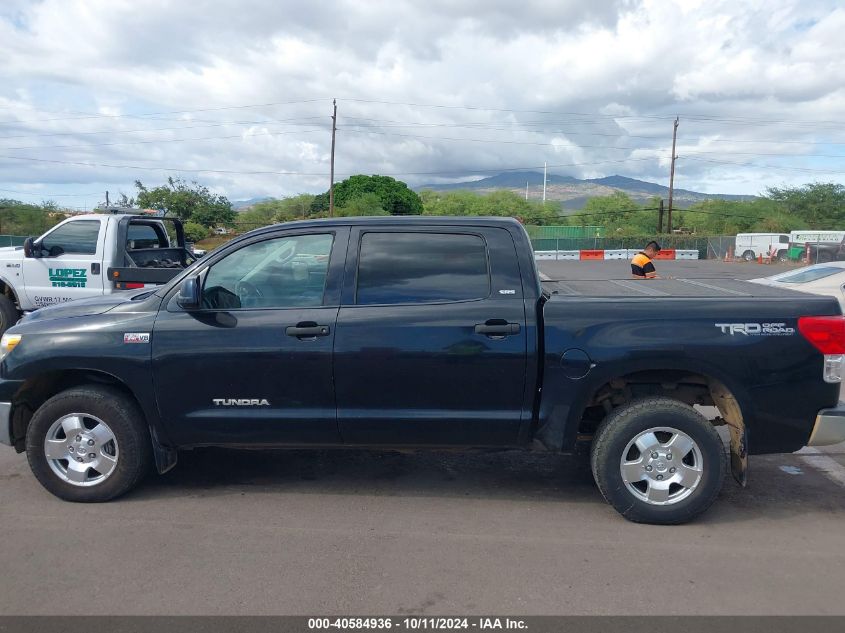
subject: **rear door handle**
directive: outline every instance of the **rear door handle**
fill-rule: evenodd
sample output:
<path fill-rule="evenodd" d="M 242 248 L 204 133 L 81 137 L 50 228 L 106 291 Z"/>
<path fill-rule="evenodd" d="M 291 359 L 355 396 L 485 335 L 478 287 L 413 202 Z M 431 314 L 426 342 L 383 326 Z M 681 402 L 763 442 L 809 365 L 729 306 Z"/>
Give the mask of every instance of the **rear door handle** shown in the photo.
<path fill-rule="evenodd" d="M 512 323 L 497 319 L 493 319 L 481 324 L 476 324 L 474 329 L 477 334 L 481 334 L 490 337 L 502 337 L 520 333 L 520 325 L 517 323 Z"/>
<path fill-rule="evenodd" d="M 319 336 L 328 336 L 330 333 L 330 327 L 326 325 L 321 325 L 311 322 L 304 322 L 296 325 L 287 327 L 285 331 L 286 335 L 299 338 L 315 338 Z"/>

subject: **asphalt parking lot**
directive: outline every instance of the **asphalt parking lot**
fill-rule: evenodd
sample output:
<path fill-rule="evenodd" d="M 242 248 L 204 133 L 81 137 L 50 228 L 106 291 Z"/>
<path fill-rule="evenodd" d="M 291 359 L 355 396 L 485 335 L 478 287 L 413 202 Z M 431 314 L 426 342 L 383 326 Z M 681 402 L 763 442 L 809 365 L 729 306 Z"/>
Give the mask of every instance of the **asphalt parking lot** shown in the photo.
<path fill-rule="evenodd" d="M 601 499 L 582 458 L 514 452 L 490 454 L 372 452 L 363 450 L 250 452 L 205 449 L 182 453 L 178 467 L 162 477 L 151 477 L 138 490 L 115 502 L 97 505 L 68 504 L 50 496 L 32 477 L 24 457 L 4 447 L 0 452 L 0 614 L 670 614 L 845 614 L 842 592 L 845 572 L 845 447 L 841 444 L 821 452 L 751 458 L 750 484 L 744 491 L 729 480 L 713 509 L 693 524 L 671 527 L 637 525 L 624 521 Z M 658 262 L 661 275 L 755 277 L 780 267 L 702 262 Z M 550 277 L 627 278 L 626 262 L 546 263 L 541 268 Z"/>

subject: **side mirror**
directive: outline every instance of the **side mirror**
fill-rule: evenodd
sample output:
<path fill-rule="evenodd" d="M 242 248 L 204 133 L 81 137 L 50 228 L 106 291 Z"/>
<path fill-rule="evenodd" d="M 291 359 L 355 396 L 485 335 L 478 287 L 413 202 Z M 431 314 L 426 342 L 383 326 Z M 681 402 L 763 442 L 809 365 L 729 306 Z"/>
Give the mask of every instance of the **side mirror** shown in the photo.
<path fill-rule="evenodd" d="M 40 249 L 36 249 L 34 239 L 33 237 L 28 237 L 23 244 L 23 248 L 24 254 L 26 258 L 36 258 L 40 253 Z"/>
<path fill-rule="evenodd" d="M 201 307 L 200 288 L 197 277 L 188 277 L 181 282 L 179 293 L 177 297 L 177 305 L 186 310 L 196 310 Z"/>

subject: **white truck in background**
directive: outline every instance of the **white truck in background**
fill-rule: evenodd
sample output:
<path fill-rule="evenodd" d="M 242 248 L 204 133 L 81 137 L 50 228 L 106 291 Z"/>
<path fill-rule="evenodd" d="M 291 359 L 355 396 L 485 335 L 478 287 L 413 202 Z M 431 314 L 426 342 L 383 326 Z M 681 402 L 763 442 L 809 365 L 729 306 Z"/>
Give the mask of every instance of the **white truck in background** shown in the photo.
<path fill-rule="evenodd" d="M 766 258 L 772 256 L 783 261 L 787 261 L 790 242 L 790 234 L 774 233 L 741 233 L 736 235 L 734 252 L 736 257 L 742 258 L 746 261 L 753 261 L 761 257 Z"/>
<path fill-rule="evenodd" d="M 197 258 L 185 248 L 184 231 L 180 220 L 131 214 L 116 208 L 111 212 L 86 214 L 72 217 L 59 223 L 38 238 L 28 238 L 23 246 L 0 248 L 0 335 L 17 322 L 22 314 L 47 306 L 124 290 L 142 288 L 167 282 L 181 270 Z M 167 225 L 172 226 L 173 240 Z"/>

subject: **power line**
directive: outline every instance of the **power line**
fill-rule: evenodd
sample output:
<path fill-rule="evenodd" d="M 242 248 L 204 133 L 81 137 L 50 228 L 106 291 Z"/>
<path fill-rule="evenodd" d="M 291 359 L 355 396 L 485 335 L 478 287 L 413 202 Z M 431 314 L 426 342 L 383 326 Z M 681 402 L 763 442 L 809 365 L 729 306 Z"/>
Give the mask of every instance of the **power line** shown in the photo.
<path fill-rule="evenodd" d="M 268 131 L 243 134 L 172 139 L 160 139 L 65 145 L 38 145 L 0 148 L 4 150 L 73 149 L 82 149 L 93 147 L 174 143 L 186 143 L 198 141 L 243 139 L 255 136 L 272 136 L 323 131 L 328 128 L 316 128 L 308 130 Z M 425 139 L 436 141 L 475 142 L 498 144 L 511 144 L 556 147 L 567 147 L 561 144 L 540 142 L 492 139 L 477 139 L 473 138 L 419 135 L 369 130 L 359 130 L 343 127 L 338 129 L 352 133 L 381 135 Z M 721 155 L 727 153 L 731 155 L 758 156 L 774 156 L 845 159 L 845 155 L 774 152 L 743 152 L 731 151 L 727 152 L 693 151 L 688 154 L 684 152 L 684 157 L 692 155 Z M 662 148 L 601 145 L 586 145 L 573 143 L 574 148 L 609 150 L 618 151 L 666 151 Z"/>
<path fill-rule="evenodd" d="M 81 144 L 69 145 L 49 145 L 14 147 L 6 147 L 0 148 L 4 151 L 11 150 L 45 149 L 85 149 L 91 147 L 118 146 L 128 145 L 151 144 L 159 144 L 179 142 L 189 142 L 211 140 L 221 140 L 242 139 L 260 136 L 272 136 L 294 134 L 302 134 L 320 131 L 325 131 L 325 128 L 317 128 L 309 130 L 298 130 L 271 132 L 258 132 L 251 134 L 241 134 L 221 136 L 198 137 L 183 139 L 157 139 L 147 140 Z"/>
<path fill-rule="evenodd" d="M 161 128 L 153 128 L 126 130 L 105 130 L 89 131 L 55 132 L 40 134 L 22 135 L 0 136 L 0 140 L 4 140 L 24 138 L 35 138 L 59 136 L 68 136 L 110 134 L 147 133 L 166 131 L 177 131 L 187 129 L 194 129 L 220 127 L 240 125 L 256 125 L 278 123 L 283 123 L 287 125 L 312 125 L 306 122 L 324 118 L 324 116 L 315 116 L 311 117 L 296 117 L 288 119 L 278 119 L 255 121 L 231 121 L 217 122 L 207 125 L 191 125 Z M 289 123 L 287 122 L 301 122 L 302 123 Z"/>
<path fill-rule="evenodd" d="M 620 119 L 646 119 L 673 120 L 675 115 L 619 114 L 602 114 L 544 110 L 515 109 L 479 106 L 468 106 L 449 104 L 433 104 L 349 98 L 344 101 L 390 105 L 401 105 L 415 107 L 423 107 L 441 109 L 453 109 L 498 112 L 546 114 L 573 116 L 583 116 L 595 118 Z M 765 119 L 746 117 L 721 117 L 713 115 L 696 113 L 680 113 L 686 118 L 704 121 L 710 121 L 744 123 L 783 123 L 816 126 L 820 124 L 840 126 L 845 125 L 845 121 L 815 121 L 780 119 Z"/>
<path fill-rule="evenodd" d="M 10 156 L 0 155 L 0 159 L 16 160 L 43 163 L 73 165 L 87 167 L 101 167 L 105 168 L 197 173 L 216 173 L 246 175 L 282 175 L 315 176 L 323 177 L 328 176 L 327 172 L 308 172 L 253 170 L 249 171 L 234 170 L 204 169 L 177 167 L 126 165 L 108 164 L 17 156 Z M 453 175 L 464 176 L 475 173 L 496 173 L 508 171 L 521 171 L 539 169 L 543 166 L 524 166 L 526 167 L 429 171 L 415 172 L 382 172 L 381 175 L 394 176 L 423 175 Z M 651 157 L 590 162 L 580 162 L 548 165 L 553 168 L 564 167 L 591 166 L 624 163 L 635 161 L 653 161 Z M 349 176 L 359 174 L 360 172 L 340 172 L 336 175 Z"/>
<path fill-rule="evenodd" d="M 651 136 L 631 134 L 623 132 L 615 133 L 590 132 L 579 130 L 564 130 L 553 126 L 555 122 L 519 122 L 520 127 L 552 125 L 552 127 L 533 129 L 523 129 L 511 127 L 502 127 L 503 123 L 498 122 L 486 123 L 445 123 L 405 122 L 393 120 L 361 117 L 348 117 L 348 119 L 389 123 L 398 125 L 372 125 L 357 123 L 350 123 L 357 127 L 373 127 L 383 129 L 389 128 L 422 127 L 437 127 L 475 129 L 532 133 L 540 132 L 566 134 L 576 136 L 597 136 L 615 138 L 630 138 L 665 141 L 665 136 Z M 845 145 L 845 141 L 808 141 L 765 139 L 745 139 L 718 138 L 706 140 L 708 142 L 731 143 L 797 144 L 804 145 Z M 702 138 L 678 137 L 678 141 L 696 141 Z"/>
<path fill-rule="evenodd" d="M 845 174 L 845 171 L 840 171 L 806 168 L 782 166 L 778 165 L 737 162 L 723 161 L 711 159 L 699 158 L 695 156 L 683 156 L 684 159 L 717 164 L 722 165 L 731 165 L 751 167 L 757 167 L 771 169 L 797 171 L 811 173 L 817 173 L 841 175 Z"/>
<path fill-rule="evenodd" d="M 491 139 L 482 139 L 459 137 L 432 136 L 384 132 L 369 130 L 357 130 L 344 127 L 339 129 L 352 133 L 373 134 L 402 137 L 465 142 L 475 142 L 499 144 L 512 144 L 557 147 L 568 147 L 564 144 L 539 142 Z M 733 155 L 764 156 L 812 157 L 829 158 L 841 158 L 845 159 L 845 155 L 776 153 L 770 152 L 738 152 L 734 151 L 720 152 L 695 151 L 691 154 L 700 155 L 720 155 L 726 153 Z M 573 143 L 573 148 L 612 150 L 639 151 L 645 150 L 652 151 L 667 151 L 663 148 L 647 147 L 637 147 L 602 145 L 586 145 Z"/>
<path fill-rule="evenodd" d="M 311 99 L 282 102 L 276 102 L 260 104 L 251 104 L 198 109 L 155 112 L 150 113 L 124 114 L 118 114 L 86 113 L 85 116 L 77 117 L 68 117 L 44 119 L 0 121 L 1 124 L 32 123 L 94 119 L 145 118 L 151 116 L 177 114 L 187 114 L 199 112 L 210 112 L 241 109 L 268 107 L 297 104 L 312 103 L 329 100 L 326 98 Z"/>
<path fill-rule="evenodd" d="M 366 134 L 372 134 L 401 137 L 451 141 L 468 142 L 493 143 L 498 144 L 512 144 L 542 146 L 559 147 L 565 147 L 564 145 L 556 143 L 547 143 L 524 141 L 498 140 L 496 139 L 482 139 L 418 135 L 387 132 L 382 132 L 367 130 L 356 130 L 343 127 L 337 129 L 348 132 Z M 606 149 L 609 150 L 631 150 L 652 149 L 654 148 L 599 146 L 578 145 L 573 144 L 574 148 Z"/>
<path fill-rule="evenodd" d="M 0 189 L 3 192 L 21 195 L 36 195 L 49 198 L 56 197 L 88 197 L 100 195 L 103 192 L 74 194 L 61 194 L 47 193 L 32 191 L 24 191 L 5 189 Z"/>

